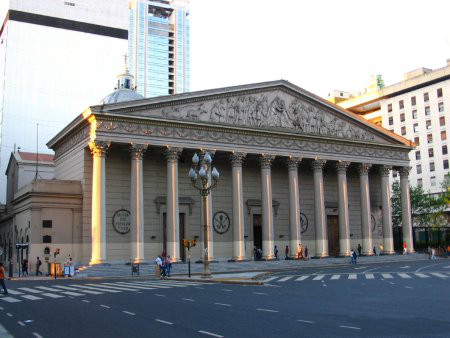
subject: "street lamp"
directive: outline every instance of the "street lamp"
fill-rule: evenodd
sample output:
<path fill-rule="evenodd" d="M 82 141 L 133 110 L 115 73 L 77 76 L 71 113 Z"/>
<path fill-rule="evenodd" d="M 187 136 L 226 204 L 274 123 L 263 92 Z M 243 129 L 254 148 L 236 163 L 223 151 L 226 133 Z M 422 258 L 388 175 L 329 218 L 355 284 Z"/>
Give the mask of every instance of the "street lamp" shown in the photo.
<path fill-rule="evenodd" d="M 192 166 L 188 175 L 191 179 L 192 185 L 195 189 L 199 191 L 202 198 L 204 216 L 203 217 L 204 222 L 203 229 L 204 234 L 203 236 L 204 240 L 203 247 L 204 245 L 203 254 L 203 262 L 204 270 L 202 274 L 202 278 L 210 278 L 208 252 L 209 234 L 208 223 L 207 225 L 208 214 L 207 197 L 210 193 L 210 191 L 218 185 L 219 173 L 215 167 L 212 170 L 211 174 L 212 182 L 209 182 L 208 177 L 208 172 L 211 166 L 212 160 L 209 152 L 205 152 L 202 163 L 200 161 L 199 156 L 195 153 L 192 159 Z"/>

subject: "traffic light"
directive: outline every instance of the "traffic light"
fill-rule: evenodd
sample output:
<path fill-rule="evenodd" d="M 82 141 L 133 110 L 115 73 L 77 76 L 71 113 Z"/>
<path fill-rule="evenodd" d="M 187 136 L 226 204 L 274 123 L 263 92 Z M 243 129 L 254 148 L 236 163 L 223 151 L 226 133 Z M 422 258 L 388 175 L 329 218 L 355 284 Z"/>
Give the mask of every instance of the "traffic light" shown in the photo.
<path fill-rule="evenodd" d="M 54 254 L 55 259 L 56 257 L 56 256 L 60 254 L 60 249 L 58 248 L 56 248 Z"/>
<path fill-rule="evenodd" d="M 194 239 L 192 240 L 191 241 L 191 247 L 195 247 L 196 245 L 196 240 Z"/>

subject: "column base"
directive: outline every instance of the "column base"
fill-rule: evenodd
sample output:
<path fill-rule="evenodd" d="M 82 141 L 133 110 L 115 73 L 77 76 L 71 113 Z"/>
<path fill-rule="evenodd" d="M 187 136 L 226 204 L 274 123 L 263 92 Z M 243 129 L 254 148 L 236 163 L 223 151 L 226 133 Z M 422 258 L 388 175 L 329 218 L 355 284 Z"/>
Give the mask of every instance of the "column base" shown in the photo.
<path fill-rule="evenodd" d="M 97 265 L 109 266 L 112 264 L 107 263 L 107 261 L 105 260 L 91 260 L 89 263 L 90 266 Z"/>
<path fill-rule="evenodd" d="M 314 256 L 310 258 L 316 259 L 320 259 L 327 258 L 331 257 L 327 254 L 323 254 L 319 256 Z"/>
<path fill-rule="evenodd" d="M 129 261 L 131 262 L 126 263 L 127 265 L 136 264 L 147 265 L 151 263 L 147 260 L 143 259 L 135 259 L 133 260 L 133 259 Z"/>
<path fill-rule="evenodd" d="M 194 262 L 197 264 L 203 264 L 203 260 L 201 259 Z M 216 260 L 208 260 L 209 263 L 218 263 L 218 261 Z"/>
<path fill-rule="evenodd" d="M 246 262 L 251 261 L 245 257 L 235 257 L 237 258 L 232 258 L 227 261 L 229 262 Z"/>
<path fill-rule="evenodd" d="M 394 251 L 391 251 L 387 252 L 380 253 L 381 256 L 387 255 L 385 256 L 390 255 L 394 255 L 397 253 Z"/>

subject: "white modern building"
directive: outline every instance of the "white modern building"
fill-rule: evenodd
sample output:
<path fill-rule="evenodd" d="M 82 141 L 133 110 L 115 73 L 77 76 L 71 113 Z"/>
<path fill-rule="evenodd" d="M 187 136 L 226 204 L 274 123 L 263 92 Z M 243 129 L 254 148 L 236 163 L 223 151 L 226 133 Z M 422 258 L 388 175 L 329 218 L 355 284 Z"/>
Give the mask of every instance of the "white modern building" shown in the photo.
<path fill-rule="evenodd" d="M 98 100 L 103 94 L 112 91 L 111 85 L 117 73 L 123 68 L 124 56 L 128 50 L 129 0 L 103 0 L 99 1 L 85 0 L 0 0 L 0 7 L 0 94 L 1 153 L 0 166 L 0 202 L 5 203 L 6 179 L 5 172 L 11 152 L 20 147 L 22 151 L 43 152 L 49 152 L 44 143 L 77 116 L 79 112 Z M 39 123 L 39 143 L 35 140 Z"/>
<path fill-rule="evenodd" d="M 415 144 L 415 150 L 409 153 L 411 171 L 409 179 L 412 186 L 422 185 L 425 192 L 436 193 L 441 192 L 441 183 L 445 176 L 449 174 L 449 156 L 448 152 L 450 131 L 450 58 L 445 67 L 435 70 L 420 68 L 406 73 L 403 81 L 386 87 L 376 86 L 359 95 L 354 95 L 346 100 L 336 100 L 338 105 L 351 111 L 360 114 L 375 123 L 379 122 L 381 126 L 409 140 Z"/>

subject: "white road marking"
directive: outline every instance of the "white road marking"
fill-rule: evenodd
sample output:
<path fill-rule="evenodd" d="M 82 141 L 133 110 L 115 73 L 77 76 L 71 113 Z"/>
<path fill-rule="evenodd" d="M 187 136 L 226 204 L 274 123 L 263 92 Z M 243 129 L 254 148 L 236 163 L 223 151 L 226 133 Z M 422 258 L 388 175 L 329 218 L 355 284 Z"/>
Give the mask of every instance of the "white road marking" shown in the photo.
<path fill-rule="evenodd" d="M 166 297 L 166 295 L 159 294 L 155 294 L 155 296 L 164 297 Z"/>
<path fill-rule="evenodd" d="M 337 280 L 340 279 L 341 275 L 331 275 L 333 276 L 329 279 L 333 280 Z"/>
<path fill-rule="evenodd" d="M 88 300 L 82 300 L 83 302 L 90 303 L 90 301 Z"/>
<path fill-rule="evenodd" d="M 128 287 L 140 290 L 151 290 L 155 289 L 154 287 L 140 286 L 131 284 L 131 283 L 118 282 L 113 284 L 111 283 L 102 283 L 104 284 L 108 284 L 117 285 L 122 287 Z"/>
<path fill-rule="evenodd" d="M 40 295 L 45 296 L 51 298 L 64 298 L 64 296 L 58 294 L 48 293 L 43 293 Z"/>
<path fill-rule="evenodd" d="M 35 332 L 31 333 L 37 338 L 42 338 L 44 337 L 39 334 Z"/>
<path fill-rule="evenodd" d="M 87 290 L 80 290 L 79 288 L 70 287 L 64 286 L 56 286 L 54 287 L 60 288 L 66 290 L 71 290 L 80 292 L 81 291 L 84 293 L 98 295 L 98 294 L 102 294 L 102 292 Z"/>
<path fill-rule="evenodd" d="M 390 284 L 395 285 L 395 283 L 393 282 L 389 282 Z"/>
<path fill-rule="evenodd" d="M 415 273 L 415 275 L 421 278 L 429 278 L 429 276 L 422 273 Z"/>
<path fill-rule="evenodd" d="M 314 324 L 316 322 L 306 320 L 302 320 L 298 319 L 297 321 L 301 322 Z"/>
<path fill-rule="evenodd" d="M 367 272 L 375 270 L 381 268 L 379 267 L 374 267 L 376 268 L 372 268 L 364 271 L 363 273 L 367 273 Z"/>
<path fill-rule="evenodd" d="M 278 276 L 274 276 L 276 277 L 270 277 L 262 281 L 264 282 L 268 282 L 278 278 Z"/>
<path fill-rule="evenodd" d="M 383 278 L 387 279 L 391 279 L 394 277 L 389 273 L 382 273 Z"/>
<path fill-rule="evenodd" d="M 309 277 L 309 275 L 306 275 L 302 276 L 298 277 L 300 278 L 295 279 L 295 281 L 303 281 Z"/>
<path fill-rule="evenodd" d="M 39 286 L 35 287 L 46 291 L 57 292 L 61 292 L 62 290 L 54 288 Z"/>
<path fill-rule="evenodd" d="M 213 303 L 216 305 L 224 306 L 231 307 L 231 304 L 219 303 Z"/>
<path fill-rule="evenodd" d="M 100 307 L 106 308 L 110 309 L 110 306 L 105 305 L 101 304 Z"/>
<path fill-rule="evenodd" d="M 295 276 L 287 276 L 285 277 L 280 279 L 276 282 L 283 282 L 287 281 Z"/>
<path fill-rule="evenodd" d="M 358 270 L 368 268 L 364 266 L 362 267 L 356 267 L 353 269 Z"/>
<path fill-rule="evenodd" d="M 1 298 L 0 298 L 1 300 L 11 303 L 20 302 L 22 301 L 12 297 L 3 297 Z"/>
<path fill-rule="evenodd" d="M 204 290 L 204 288 L 202 287 L 196 287 L 196 289 L 199 289 Z"/>
<path fill-rule="evenodd" d="M 357 274 L 349 274 L 348 279 L 353 279 L 351 280 L 355 279 L 356 281 L 357 277 Z"/>
<path fill-rule="evenodd" d="M 4 308 L 2 307 L 0 307 L 0 310 L 4 310 Z"/>
<path fill-rule="evenodd" d="M 19 288 L 19 289 L 27 292 L 36 294 L 38 293 L 42 293 L 42 291 L 29 288 L 21 287 L 23 288 Z"/>
<path fill-rule="evenodd" d="M 206 331 L 200 330 L 198 332 L 203 334 L 219 338 L 223 338 L 223 336 Z"/>
<path fill-rule="evenodd" d="M 259 308 L 255 310 L 259 311 L 268 312 L 274 313 L 278 313 L 280 311 L 268 309 L 261 309 Z"/>
<path fill-rule="evenodd" d="M 24 323 L 29 323 L 33 322 L 33 320 L 25 320 Z"/>
<path fill-rule="evenodd" d="M 31 300 L 40 300 L 43 298 L 35 296 L 31 295 L 22 295 L 21 297 Z"/>
<path fill-rule="evenodd" d="M 22 326 L 26 326 L 25 325 L 22 321 L 18 321 L 17 323 Z"/>
<path fill-rule="evenodd" d="M 269 295 L 267 293 L 257 292 L 253 292 L 253 294 L 260 295 Z"/>
<path fill-rule="evenodd" d="M 408 286 L 404 286 L 406 287 L 404 288 L 413 289 L 413 287 Z"/>
<path fill-rule="evenodd" d="M 344 328 L 352 329 L 358 330 L 362 329 L 357 327 L 347 326 L 342 325 L 339 327 Z"/>
<path fill-rule="evenodd" d="M 159 319 L 155 319 L 155 321 L 166 324 L 170 325 L 174 325 L 172 324 L 174 323 L 170 322 L 163 320 Z"/>
<path fill-rule="evenodd" d="M 442 268 L 449 269 L 450 267 L 450 265 L 446 266 Z"/>
<path fill-rule="evenodd" d="M 13 295 L 20 295 L 24 293 L 21 292 L 13 290 L 9 289 L 8 288 L 8 293 L 12 294 Z"/>
<path fill-rule="evenodd" d="M 137 291 L 137 289 L 128 288 L 116 286 L 105 285 L 99 284 L 88 284 L 86 285 L 97 287 L 103 289 L 109 289 L 125 291 Z"/>
<path fill-rule="evenodd" d="M 69 291 L 66 291 L 61 293 L 71 296 L 85 296 L 85 294 L 78 293 Z"/>
<path fill-rule="evenodd" d="M 234 290 L 226 289 L 220 289 L 223 291 L 227 292 L 231 292 Z"/>
<path fill-rule="evenodd" d="M 10 313 L 5 314 L 10 317 L 12 317 L 14 316 Z"/>
<path fill-rule="evenodd" d="M 122 312 L 127 314 L 135 316 L 134 315 L 136 314 L 131 312 L 126 311 L 122 311 Z"/>
<path fill-rule="evenodd" d="M 123 292 L 118 290 L 114 290 L 103 288 L 99 288 L 82 285 L 71 285 L 72 287 L 80 289 L 77 291 L 86 291 L 83 289 L 94 290 L 103 292 L 114 293 L 118 293 Z M 81 289 L 83 290 L 80 290 Z"/>
<path fill-rule="evenodd" d="M 182 300 L 194 302 L 194 299 L 186 298 L 182 298 Z"/>
<path fill-rule="evenodd" d="M 399 268 L 403 269 L 406 269 L 410 267 L 411 266 L 404 266 Z"/>
<path fill-rule="evenodd" d="M 321 280 L 326 276 L 324 275 L 317 275 L 317 276 L 312 279 L 314 280 Z"/>
<path fill-rule="evenodd" d="M 374 275 L 370 273 L 366 273 L 368 274 L 365 274 L 366 279 L 374 279 Z"/>
<path fill-rule="evenodd" d="M 439 273 L 429 273 L 432 275 L 437 276 L 435 277 L 447 278 L 447 276 L 443 274 Z"/>
<path fill-rule="evenodd" d="M 428 265 L 420 268 L 415 271 L 415 272 L 419 272 L 423 269 L 427 269 L 426 268 L 435 266 L 437 264 L 430 264 L 432 265 Z"/>
<path fill-rule="evenodd" d="M 411 278 L 411 276 L 407 275 L 409 274 L 403 273 L 398 273 L 399 276 L 403 278 Z"/>

